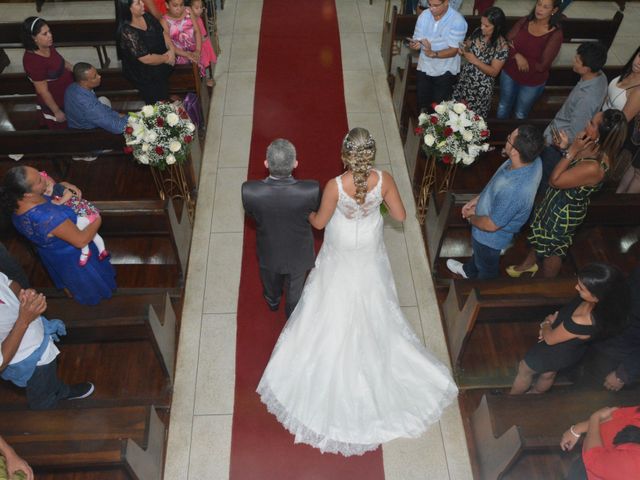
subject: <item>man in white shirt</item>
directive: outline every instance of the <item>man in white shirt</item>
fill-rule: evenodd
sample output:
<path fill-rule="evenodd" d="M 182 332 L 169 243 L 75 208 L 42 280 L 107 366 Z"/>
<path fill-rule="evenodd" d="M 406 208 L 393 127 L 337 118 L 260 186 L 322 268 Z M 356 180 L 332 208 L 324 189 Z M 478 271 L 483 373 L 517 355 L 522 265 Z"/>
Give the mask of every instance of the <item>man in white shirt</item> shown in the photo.
<path fill-rule="evenodd" d="M 18 283 L 9 279 L 5 274 L 0 272 L 0 370 L 3 379 L 11 381 L 19 387 L 25 387 L 29 407 L 38 410 L 54 408 L 59 400 L 85 398 L 93 393 L 94 386 L 89 382 L 68 386 L 58 378 L 56 357 L 60 353 L 53 341 L 56 334 L 64 335 L 64 326 L 60 320 L 50 321 L 41 316 L 47 305 L 45 296 L 32 289 L 23 290 Z"/>
<path fill-rule="evenodd" d="M 449 6 L 449 0 L 429 0 L 429 8 L 423 11 L 418 18 L 410 48 L 420 51 L 417 72 L 417 86 L 418 108 L 419 112 L 432 111 L 432 104 L 451 99 L 453 88 L 460 69 L 460 58 L 458 54 L 459 44 L 464 41 L 467 28 L 467 22 L 461 14 Z"/>

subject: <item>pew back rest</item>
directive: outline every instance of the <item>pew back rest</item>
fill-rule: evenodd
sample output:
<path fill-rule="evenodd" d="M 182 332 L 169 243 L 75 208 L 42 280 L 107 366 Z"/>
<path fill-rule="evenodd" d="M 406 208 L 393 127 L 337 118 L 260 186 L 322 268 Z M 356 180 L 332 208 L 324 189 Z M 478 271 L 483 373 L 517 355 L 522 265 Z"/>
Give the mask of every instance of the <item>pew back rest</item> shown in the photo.
<path fill-rule="evenodd" d="M 100 20 L 46 21 L 54 35 L 55 47 L 79 46 L 116 45 L 116 22 L 112 19 L 102 19 Z M 9 22 L 7 23 L 0 23 L 0 47 L 5 48 L 23 48 L 21 40 L 22 22 Z"/>

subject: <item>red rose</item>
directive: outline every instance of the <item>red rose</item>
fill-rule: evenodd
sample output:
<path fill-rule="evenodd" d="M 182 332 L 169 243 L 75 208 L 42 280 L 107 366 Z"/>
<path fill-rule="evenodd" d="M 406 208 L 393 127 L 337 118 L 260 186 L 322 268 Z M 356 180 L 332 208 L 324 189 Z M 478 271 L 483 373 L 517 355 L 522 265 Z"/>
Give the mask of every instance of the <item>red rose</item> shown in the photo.
<path fill-rule="evenodd" d="M 133 148 L 130 146 L 125 146 L 123 149 L 124 153 L 129 154 L 133 152 Z"/>
<path fill-rule="evenodd" d="M 184 138 L 184 142 L 188 144 L 189 143 L 191 143 L 193 139 L 192 136 L 188 135 L 187 134 Z"/>
<path fill-rule="evenodd" d="M 159 127 L 163 127 L 164 124 L 164 120 L 162 118 L 158 117 L 156 120 L 156 125 Z"/>
<path fill-rule="evenodd" d="M 450 164 L 452 162 L 453 158 L 449 155 L 444 155 L 442 158 L 443 163 L 448 164 Z"/>
<path fill-rule="evenodd" d="M 431 114 L 430 119 L 431 124 L 435 124 L 434 125 L 438 123 L 438 117 L 434 115 L 432 115 Z"/>
<path fill-rule="evenodd" d="M 163 155 L 164 151 L 162 147 L 161 146 L 157 146 L 156 148 L 155 146 L 155 152 L 159 155 Z"/>
<path fill-rule="evenodd" d="M 187 112 L 185 111 L 181 111 L 180 114 L 180 118 L 184 119 L 188 119 L 190 118 Z"/>
<path fill-rule="evenodd" d="M 446 127 L 443 132 L 444 136 L 447 137 L 451 136 L 453 132 L 452 128 L 450 127 Z"/>
<path fill-rule="evenodd" d="M 432 109 L 436 110 L 435 109 L 435 108 L 438 104 L 434 102 L 431 104 Z"/>
<path fill-rule="evenodd" d="M 133 128 L 131 126 L 127 126 L 125 129 L 125 133 L 130 135 L 131 134 L 133 133 Z"/>
<path fill-rule="evenodd" d="M 417 127 L 414 129 L 414 133 L 417 135 L 422 135 L 424 133 L 424 129 L 421 127 Z"/>
<path fill-rule="evenodd" d="M 480 136 L 483 137 L 487 137 L 489 136 L 489 132 L 488 130 L 484 130 L 480 132 Z"/>
<path fill-rule="evenodd" d="M 480 120 L 480 116 L 476 114 L 475 116 L 474 114 L 474 121 L 478 121 Z"/>

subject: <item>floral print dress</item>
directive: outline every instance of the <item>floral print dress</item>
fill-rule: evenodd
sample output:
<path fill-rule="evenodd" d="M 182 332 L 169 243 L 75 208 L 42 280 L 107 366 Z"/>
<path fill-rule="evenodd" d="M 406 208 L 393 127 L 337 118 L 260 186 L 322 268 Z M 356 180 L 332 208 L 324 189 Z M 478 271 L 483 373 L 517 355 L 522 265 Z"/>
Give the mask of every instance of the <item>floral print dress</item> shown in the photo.
<path fill-rule="evenodd" d="M 490 110 L 495 78 L 484 73 L 474 65 L 464 61 L 453 95 L 453 98 L 458 101 L 462 101 L 466 102 L 469 108 L 479 115 L 486 119 Z M 504 38 L 500 37 L 493 46 L 484 40 L 484 37 L 481 36 L 471 41 L 470 48 L 472 53 L 485 64 L 490 65 L 494 59 L 506 61 L 509 53 L 508 46 Z"/>

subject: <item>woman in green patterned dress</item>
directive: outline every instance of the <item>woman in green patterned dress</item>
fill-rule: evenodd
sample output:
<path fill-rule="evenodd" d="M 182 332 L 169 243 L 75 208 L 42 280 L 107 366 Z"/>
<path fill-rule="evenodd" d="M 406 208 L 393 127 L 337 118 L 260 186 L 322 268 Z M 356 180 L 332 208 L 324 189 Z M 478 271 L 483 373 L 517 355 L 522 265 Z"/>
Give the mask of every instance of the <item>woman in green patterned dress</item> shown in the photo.
<path fill-rule="evenodd" d="M 534 274 L 538 271 L 538 261 L 542 259 L 542 272 L 545 279 L 557 276 L 562 264 L 562 260 L 571 244 L 575 230 L 584 220 L 591 195 L 600 190 L 606 173 L 611 167 L 626 138 L 627 124 L 624 114 L 615 108 L 602 112 L 598 112 L 590 121 L 583 132 L 577 134 L 573 143 L 569 146 L 567 134 L 559 131 L 560 146 L 564 151 L 563 157 L 552 172 L 549 181 L 549 188 L 535 211 L 528 240 L 532 248 L 523 262 L 519 266 L 511 265 L 505 270 L 510 277 L 517 277 L 526 272 Z"/>

